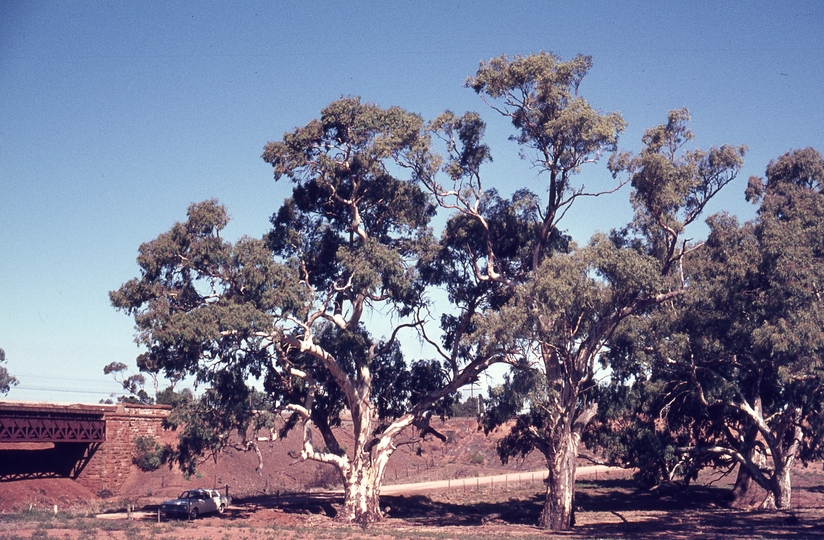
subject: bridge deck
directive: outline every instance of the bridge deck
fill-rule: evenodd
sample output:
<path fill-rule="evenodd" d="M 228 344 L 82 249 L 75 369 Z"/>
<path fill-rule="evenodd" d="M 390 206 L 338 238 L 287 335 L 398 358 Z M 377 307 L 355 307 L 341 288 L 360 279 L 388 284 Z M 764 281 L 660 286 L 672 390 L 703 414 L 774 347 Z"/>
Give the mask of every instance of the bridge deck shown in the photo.
<path fill-rule="evenodd" d="M 104 415 L 104 411 L 96 408 L 19 407 L 0 403 L 0 442 L 65 442 L 88 443 L 104 442 L 106 433 Z"/>

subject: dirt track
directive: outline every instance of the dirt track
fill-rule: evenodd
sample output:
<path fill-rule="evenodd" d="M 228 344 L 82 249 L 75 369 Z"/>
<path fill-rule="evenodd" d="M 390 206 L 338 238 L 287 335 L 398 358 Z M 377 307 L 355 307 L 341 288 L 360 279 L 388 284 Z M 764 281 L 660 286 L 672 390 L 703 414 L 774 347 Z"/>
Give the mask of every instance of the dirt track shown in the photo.
<path fill-rule="evenodd" d="M 490 476 L 476 477 L 393 485 L 384 485 L 381 489 L 381 495 L 398 495 L 415 493 L 441 489 L 448 489 L 460 487 L 473 487 L 477 488 L 506 486 L 519 484 L 523 482 L 543 481 L 546 477 L 547 469 L 534 471 L 509 473 Z M 599 474 L 608 475 L 610 470 L 617 471 L 621 469 L 600 465 L 578 467 L 576 471 L 576 479 L 593 477 L 597 477 Z M 342 490 L 336 490 L 335 493 L 342 493 Z"/>

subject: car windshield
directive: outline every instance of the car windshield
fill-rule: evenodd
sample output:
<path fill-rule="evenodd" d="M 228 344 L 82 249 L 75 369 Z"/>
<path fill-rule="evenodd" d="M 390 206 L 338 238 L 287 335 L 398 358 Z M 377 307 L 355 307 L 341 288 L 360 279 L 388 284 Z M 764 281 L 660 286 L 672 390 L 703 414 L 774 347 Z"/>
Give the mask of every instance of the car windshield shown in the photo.
<path fill-rule="evenodd" d="M 205 494 L 203 492 L 195 491 L 186 491 L 181 494 L 180 499 L 194 499 L 205 498 Z"/>

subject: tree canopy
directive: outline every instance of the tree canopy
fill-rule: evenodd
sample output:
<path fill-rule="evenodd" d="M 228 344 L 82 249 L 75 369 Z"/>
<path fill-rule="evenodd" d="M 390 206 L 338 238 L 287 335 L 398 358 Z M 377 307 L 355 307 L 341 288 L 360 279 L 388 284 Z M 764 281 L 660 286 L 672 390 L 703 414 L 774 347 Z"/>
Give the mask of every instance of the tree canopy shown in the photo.
<path fill-rule="evenodd" d="M 420 329 L 429 317 L 426 289 L 433 273 L 430 262 L 439 249 L 428 225 L 436 208 L 419 179 L 437 174 L 441 160 L 431 152 L 429 135 L 422 118 L 396 107 L 386 109 L 351 98 L 342 98 L 325 108 L 318 119 L 266 145 L 262 158 L 273 166 L 275 178 L 294 182 L 292 195 L 271 218 L 272 230 L 262 239 L 243 238 L 232 244 L 219 235 L 228 221 L 227 211 L 214 200 L 190 206 L 188 219 L 140 248 L 141 276 L 111 294 L 113 304 L 136 317 L 139 341 L 148 351 L 139 358 L 140 368 L 176 377 L 185 372 L 209 387 L 208 397 L 223 416 L 207 418 L 209 425 L 234 426 L 244 440 L 259 410 L 287 412 L 286 431 L 301 425 L 304 439 L 301 457 L 335 465 L 342 474 L 347 495 L 342 518 L 364 522 L 380 519 L 378 498 L 384 466 L 398 445 L 416 440 L 400 434 L 411 425 L 422 436 L 435 432 L 428 424 L 432 415 L 445 413 L 458 389 L 503 355 L 494 344 L 477 356 L 457 346 L 440 358 L 405 361 L 397 337 L 401 331 Z M 356 447 L 345 452 L 332 430 L 345 412 L 352 417 Z M 255 408 L 249 407 L 252 380 L 260 381 L 266 396 Z M 463 327 L 449 337 L 457 344 L 470 327 Z M 388 336 L 375 337 L 369 327 L 388 328 Z M 314 443 L 315 430 L 323 439 L 323 444 Z M 204 450 L 190 445 L 192 457 Z"/>
<path fill-rule="evenodd" d="M 345 96 L 325 106 L 318 117 L 265 145 L 262 158 L 272 166 L 275 180 L 291 182 L 291 194 L 271 216 L 271 229 L 260 238 L 223 239 L 229 212 L 214 199 L 190 205 L 186 219 L 139 248 L 140 275 L 109 295 L 113 305 L 136 319 L 140 371 L 156 379 L 190 377 L 201 390 L 197 396 L 172 394 L 162 397 L 183 404 L 168 423 L 182 431 L 174 458 L 189 473 L 204 455 L 215 456 L 229 444 L 255 451 L 255 431 L 274 429 L 276 415 L 283 417 L 282 436 L 295 430 L 303 437 L 300 457 L 335 466 L 344 482 L 345 501 L 339 519 L 367 523 L 381 519 L 379 497 L 385 465 L 398 447 L 438 433 L 429 420 L 450 413 L 460 390 L 497 362 L 512 367 L 484 407 L 483 425 L 489 431 L 515 421 L 498 448 L 502 460 L 540 450 L 550 471 L 541 526 L 560 531 L 573 526 L 575 464 L 581 439 L 606 451 L 608 458 L 641 467 L 646 481 L 690 477 L 702 466 L 739 466 L 739 485 L 756 482 L 782 507 L 789 505 L 788 470 L 796 456 L 806 459 L 819 455 L 822 424 L 821 309 L 824 161 L 814 149 L 795 150 L 770 163 L 764 179 L 751 178 L 745 196 L 760 206 L 756 220 L 742 225 L 724 213 L 709 218 L 710 234 L 705 243 L 685 239 L 688 228 L 702 218 L 707 203 L 739 175 L 747 147 L 727 145 L 696 149 L 687 109 L 671 110 L 662 124 L 644 131 L 638 154 L 618 151 L 618 139 L 627 124 L 619 112 L 599 112 L 578 93 L 593 61 L 580 55 L 566 61 L 551 52 L 485 61 L 465 84 L 512 124 L 512 137 L 547 189 L 537 194 L 521 187 L 503 195 L 485 175 L 493 152 L 485 140 L 486 126 L 479 113 L 446 111 L 430 121 L 397 107 L 384 107 Z M 628 183 L 634 216 L 628 224 L 577 243 L 562 228 L 563 218 L 581 198 L 611 194 Z M 115 362 L 104 368 L 139 398 L 145 380 Z M 581 172 L 606 158 L 613 179 L 604 185 L 585 186 Z M 333 430 L 351 417 L 354 447 L 344 449 Z M 156 465 L 161 450 L 147 443 L 147 464 Z M 447 217 L 442 232 L 432 230 L 438 211 Z M 424 354 L 409 352 L 413 338 L 426 346 Z M 598 380 L 608 371 L 611 385 Z"/>
<path fill-rule="evenodd" d="M 647 365 L 634 390 L 645 396 L 634 403 L 662 421 L 657 426 L 647 423 L 647 439 L 658 439 L 659 466 L 648 468 L 669 479 L 680 474 L 690 479 L 701 466 L 739 466 L 737 492 L 744 497 L 752 481 L 767 491 L 757 504 L 787 508 L 791 503 L 789 470 L 795 458 L 810 459 L 819 456 L 821 435 L 822 375 L 822 309 L 818 284 L 822 278 L 822 237 L 824 161 L 816 151 L 809 148 L 786 153 L 767 167 L 766 180 L 750 177 L 747 198 L 761 204 L 756 219 L 742 225 L 729 214 L 717 214 L 709 220 L 711 231 L 705 246 L 691 257 L 685 273 L 690 293 L 646 322 L 641 332 L 625 340 L 624 358 Z"/>

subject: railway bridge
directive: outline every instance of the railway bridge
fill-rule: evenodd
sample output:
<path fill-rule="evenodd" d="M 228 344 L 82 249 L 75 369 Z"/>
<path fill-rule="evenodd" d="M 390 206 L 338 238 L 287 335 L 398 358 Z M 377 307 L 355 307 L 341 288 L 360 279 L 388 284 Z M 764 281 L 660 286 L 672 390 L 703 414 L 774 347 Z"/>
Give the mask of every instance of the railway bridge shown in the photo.
<path fill-rule="evenodd" d="M 171 407 L 163 405 L 139 405 L 124 403 L 113 405 L 58 404 L 0 401 L 0 481 L 10 481 L 27 478 L 66 477 L 72 478 L 92 491 L 101 494 L 117 494 L 131 471 L 134 439 L 140 436 L 157 436 L 162 430 L 162 420 L 168 417 Z"/>

